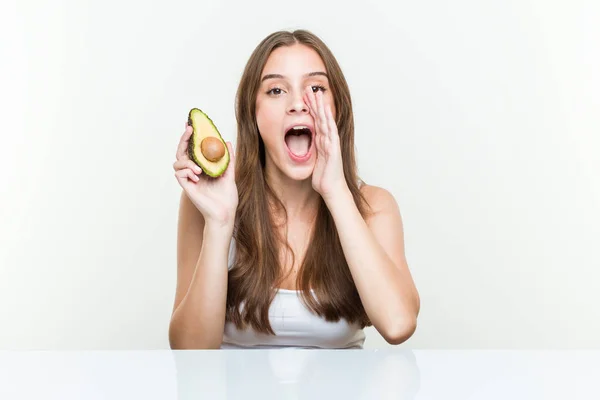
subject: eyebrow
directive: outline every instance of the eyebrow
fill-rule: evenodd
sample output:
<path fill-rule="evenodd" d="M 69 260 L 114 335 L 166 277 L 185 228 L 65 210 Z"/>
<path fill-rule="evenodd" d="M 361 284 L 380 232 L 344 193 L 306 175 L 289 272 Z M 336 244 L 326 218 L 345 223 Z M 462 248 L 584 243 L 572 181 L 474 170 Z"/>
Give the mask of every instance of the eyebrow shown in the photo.
<path fill-rule="evenodd" d="M 261 83 L 268 79 L 274 79 L 278 78 L 282 79 L 286 79 L 284 75 L 278 74 L 267 74 L 261 79 Z M 317 72 L 311 72 L 307 74 L 304 75 L 304 77 L 308 77 L 317 76 L 319 75 L 324 76 L 328 79 L 328 75 L 324 72 L 319 71 Z"/>

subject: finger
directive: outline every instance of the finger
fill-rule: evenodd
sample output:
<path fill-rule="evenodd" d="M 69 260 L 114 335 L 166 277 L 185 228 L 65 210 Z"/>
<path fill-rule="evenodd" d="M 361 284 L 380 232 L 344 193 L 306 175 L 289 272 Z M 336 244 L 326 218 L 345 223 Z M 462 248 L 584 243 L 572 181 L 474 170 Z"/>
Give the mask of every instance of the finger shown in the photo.
<path fill-rule="evenodd" d="M 332 137 L 338 135 L 337 127 L 332 113 L 331 107 L 328 105 L 326 108 L 326 115 L 328 123 L 329 131 Z"/>
<path fill-rule="evenodd" d="M 310 114 L 315 122 L 315 128 L 319 131 L 320 127 L 318 125 L 318 117 L 315 112 L 313 108 L 312 109 L 312 105 L 311 108 L 309 110 Z M 316 132 L 316 133 L 320 133 L 320 132 Z"/>
<path fill-rule="evenodd" d="M 317 102 L 317 113 L 319 117 L 319 124 L 325 136 L 329 137 L 330 135 L 324 108 L 324 102 L 322 96 L 322 92 L 317 92 L 316 96 Z"/>
<path fill-rule="evenodd" d="M 179 181 L 183 183 L 187 179 L 189 179 L 197 183 L 200 179 L 193 171 L 187 168 L 186 169 L 182 169 L 175 172 L 175 175 Z"/>
<path fill-rule="evenodd" d="M 188 168 L 195 172 L 195 173 L 200 174 L 202 173 L 202 169 L 197 165 L 190 159 L 181 159 L 174 162 L 173 167 L 175 171 L 183 169 Z"/>
<path fill-rule="evenodd" d="M 311 105 L 312 111 L 315 121 L 315 123 L 319 125 L 319 130 L 320 128 L 320 124 L 319 105 L 317 98 L 317 94 L 313 92 L 311 92 L 309 96 L 311 100 Z"/>
<path fill-rule="evenodd" d="M 189 140 L 193 131 L 193 130 L 190 126 L 186 126 L 186 129 L 182 135 L 180 139 L 180 140 L 176 154 L 176 159 L 182 159 L 189 158 L 187 154 L 187 150 L 189 145 Z"/>
<path fill-rule="evenodd" d="M 316 117 L 315 113 L 316 105 L 314 97 L 314 92 L 312 92 L 312 90 L 311 86 L 308 86 L 306 90 L 306 95 L 305 93 L 306 100 L 309 106 L 309 110 L 311 114 L 315 120 L 315 122 L 317 117 Z"/>
<path fill-rule="evenodd" d="M 315 140 L 318 140 L 319 137 L 321 137 L 321 128 L 320 128 L 318 123 L 318 119 L 317 115 L 313 112 L 312 108 L 309 109 L 310 114 L 315 122 Z"/>

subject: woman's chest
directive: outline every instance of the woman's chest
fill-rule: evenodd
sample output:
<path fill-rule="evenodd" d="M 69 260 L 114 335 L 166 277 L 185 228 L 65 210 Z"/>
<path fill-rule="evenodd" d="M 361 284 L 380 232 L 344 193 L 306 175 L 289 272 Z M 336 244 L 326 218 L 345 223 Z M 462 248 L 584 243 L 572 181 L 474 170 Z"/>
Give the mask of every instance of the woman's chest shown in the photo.
<path fill-rule="evenodd" d="M 243 330 L 237 330 L 233 324 L 227 324 L 225 328 L 225 341 L 244 346 L 289 346 L 335 348 L 360 347 L 364 338 L 364 333 L 357 325 L 348 323 L 345 319 L 335 322 L 330 322 L 310 312 L 300 300 L 298 292 L 291 290 L 279 290 L 269 308 L 269 321 L 275 333 L 275 336 L 255 332 L 251 329 Z"/>
<path fill-rule="evenodd" d="M 287 234 L 287 245 L 281 245 L 279 251 L 279 262 L 281 269 L 282 279 L 278 287 L 291 290 L 297 289 L 296 285 L 296 281 L 310 244 L 310 234 L 305 227 L 300 227 L 295 229 L 290 229 Z"/>

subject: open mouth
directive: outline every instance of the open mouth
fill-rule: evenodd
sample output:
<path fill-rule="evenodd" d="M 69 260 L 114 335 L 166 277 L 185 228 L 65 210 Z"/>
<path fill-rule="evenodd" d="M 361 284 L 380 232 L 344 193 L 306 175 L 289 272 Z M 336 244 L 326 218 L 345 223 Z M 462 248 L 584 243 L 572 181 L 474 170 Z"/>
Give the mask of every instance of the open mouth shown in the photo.
<path fill-rule="evenodd" d="M 304 126 L 298 126 L 290 128 L 285 134 L 285 141 L 288 148 L 292 154 L 298 157 L 302 157 L 306 155 L 309 151 L 312 143 L 312 132 L 308 127 Z"/>

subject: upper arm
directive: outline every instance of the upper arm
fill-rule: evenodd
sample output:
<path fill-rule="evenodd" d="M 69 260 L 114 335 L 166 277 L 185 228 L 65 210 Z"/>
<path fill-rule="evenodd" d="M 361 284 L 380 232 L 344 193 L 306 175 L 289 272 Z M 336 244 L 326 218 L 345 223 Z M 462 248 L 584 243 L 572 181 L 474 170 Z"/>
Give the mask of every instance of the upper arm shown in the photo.
<path fill-rule="evenodd" d="M 399 268 L 408 279 L 412 280 L 406 258 L 403 222 L 400 210 L 397 202 L 392 194 L 387 190 L 380 187 L 368 185 L 364 185 L 361 190 L 373 210 L 373 214 L 366 219 L 367 224 L 377 241 L 397 268 Z M 418 300 L 418 293 L 415 287 L 414 294 Z"/>
<path fill-rule="evenodd" d="M 373 210 L 373 214 L 366 219 L 367 224 L 376 238 L 378 242 L 383 248 L 388 256 L 391 258 L 395 265 L 400 266 L 406 263 L 403 226 L 403 222 L 397 202 L 390 192 L 380 187 L 368 185 L 364 185 L 362 189 L 364 195 Z"/>
<path fill-rule="evenodd" d="M 204 221 L 203 216 L 190 200 L 185 192 L 186 191 L 182 191 L 180 199 L 177 230 L 177 280 L 175 297 L 172 312 L 174 312 L 187 293 L 201 250 L 204 226 Z"/>

